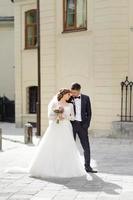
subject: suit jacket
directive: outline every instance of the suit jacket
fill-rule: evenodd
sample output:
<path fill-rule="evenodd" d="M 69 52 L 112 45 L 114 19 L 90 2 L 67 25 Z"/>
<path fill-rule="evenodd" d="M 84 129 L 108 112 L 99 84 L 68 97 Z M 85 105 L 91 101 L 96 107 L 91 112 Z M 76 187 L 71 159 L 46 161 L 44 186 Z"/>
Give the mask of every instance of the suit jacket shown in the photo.
<path fill-rule="evenodd" d="M 82 122 L 82 126 L 85 128 L 89 128 L 92 115 L 91 104 L 89 96 L 82 94 L 81 95 L 81 112 Z M 71 103 L 75 104 L 74 103 L 74 99 L 75 98 L 71 97 L 68 102 Z"/>

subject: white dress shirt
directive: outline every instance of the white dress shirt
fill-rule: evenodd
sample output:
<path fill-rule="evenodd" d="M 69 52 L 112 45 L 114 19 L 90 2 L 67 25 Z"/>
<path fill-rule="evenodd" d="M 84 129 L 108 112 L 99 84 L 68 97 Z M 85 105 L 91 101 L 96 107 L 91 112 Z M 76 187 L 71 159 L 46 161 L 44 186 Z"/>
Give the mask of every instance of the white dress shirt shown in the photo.
<path fill-rule="evenodd" d="M 75 120 L 78 121 L 82 121 L 81 112 L 81 96 L 80 94 L 80 98 L 76 98 L 74 99 L 76 112 Z"/>

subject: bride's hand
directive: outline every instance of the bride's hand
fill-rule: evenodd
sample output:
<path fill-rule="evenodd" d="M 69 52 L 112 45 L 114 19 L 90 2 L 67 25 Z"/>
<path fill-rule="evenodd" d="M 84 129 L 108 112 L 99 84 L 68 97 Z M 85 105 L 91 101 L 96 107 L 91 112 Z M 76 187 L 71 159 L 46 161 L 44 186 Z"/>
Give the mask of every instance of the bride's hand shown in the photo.
<path fill-rule="evenodd" d="M 65 117 L 61 114 L 59 114 L 59 120 L 63 120 L 64 118 Z"/>

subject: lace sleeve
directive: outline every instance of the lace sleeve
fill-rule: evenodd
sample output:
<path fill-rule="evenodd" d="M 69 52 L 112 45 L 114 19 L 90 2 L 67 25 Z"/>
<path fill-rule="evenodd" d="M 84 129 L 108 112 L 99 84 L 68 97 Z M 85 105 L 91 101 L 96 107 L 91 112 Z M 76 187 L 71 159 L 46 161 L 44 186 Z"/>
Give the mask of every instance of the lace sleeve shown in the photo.
<path fill-rule="evenodd" d="M 51 120 L 55 120 L 56 119 L 56 115 L 53 110 L 53 109 L 55 106 L 55 104 L 54 104 L 49 108 L 48 109 L 48 119 Z"/>
<path fill-rule="evenodd" d="M 56 108 L 57 104 L 57 98 L 55 95 L 52 100 L 50 102 L 48 106 L 48 119 L 51 120 L 55 120 L 56 119 L 56 115 L 53 110 L 55 106 Z"/>

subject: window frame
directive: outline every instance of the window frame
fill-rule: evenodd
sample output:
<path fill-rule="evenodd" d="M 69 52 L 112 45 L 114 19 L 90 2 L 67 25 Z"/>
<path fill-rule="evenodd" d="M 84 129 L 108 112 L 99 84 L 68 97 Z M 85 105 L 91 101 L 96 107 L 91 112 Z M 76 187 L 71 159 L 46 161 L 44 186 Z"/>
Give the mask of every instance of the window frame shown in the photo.
<path fill-rule="evenodd" d="M 35 12 L 36 12 L 36 18 L 37 16 L 37 9 L 29 9 L 31 10 L 27 10 L 25 13 L 25 49 L 36 49 L 37 48 L 37 44 L 35 45 L 28 45 L 28 28 L 30 27 L 34 27 L 34 32 L 32 40 L 33 43 L 33 38 L 35 41 L 35 34 L 36 36 L 35 32 L 35 28 L 37 33 L 37 20 L 36 23 L 30 24 L 27 23 L 27 19 L 28 13 Z"/>
<path fill-rule="evenodd" d="M 86 31 L 87 29 L 87 0 L 86 1 L 86 27 L 82 27 L 81 29 L 81 27 L 77 27 L 77 20 L 76 22 L 77 18 L 77 11 L 76 13 L 77 9 L 76 10 L 77 7 L 77 0 L 74 0 L 75 6 L 75 13 L 74 20 L 75 22 L 73 27 L 72 28 L 68 27 L 67 26 L 67 9 L 65 9 L 66 7 L 67 0 L 63 0 L 63 33 L 70 32 L 71 32 Z"/>
<path fill-rule="evenodd" d="M 38 90 L 38 86 L 29 86 L 28 89 L 28 114 L 37 114 L 37 96 Z M 31 101 L 31 98 L 34 96 L 31 96 L 31 94 L 33 91 L 32 90 L 36 89 L 35 90 L 34 92 L 36 92 L 36 99 L 33 100 L 36 100 L 35 108 L 35 112 L 32 111 L 33 101 Z M 34 88 L 35 89 L 33 89 L 33 88 Z"/>

